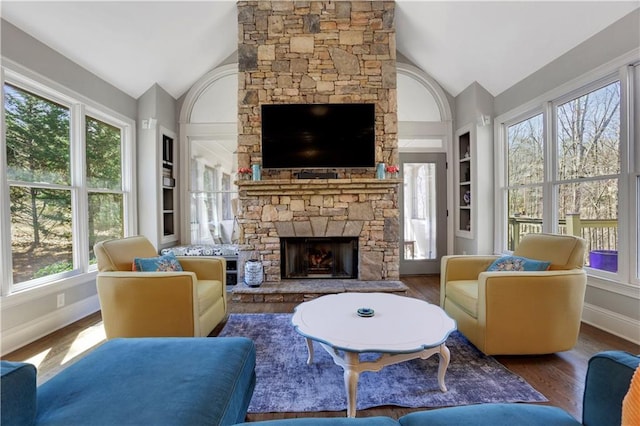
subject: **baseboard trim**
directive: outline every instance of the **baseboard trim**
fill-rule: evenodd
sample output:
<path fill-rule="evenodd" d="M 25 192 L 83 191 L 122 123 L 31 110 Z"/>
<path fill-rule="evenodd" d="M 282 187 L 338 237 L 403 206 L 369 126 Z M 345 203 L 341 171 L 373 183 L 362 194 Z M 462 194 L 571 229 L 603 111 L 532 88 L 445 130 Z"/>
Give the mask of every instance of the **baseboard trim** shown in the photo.
<path fill-rule="evenodd" d="M 3 356 L 55 331 L 100 310 L 99 297 L 95 295 L 53 311 L 42 317 L 16 327 L 7 330 L 3 330 L 1 338 L 0 354 Z"/>
<path fill-rule="evenodd" d="M 591 304 L 585 303 L 583 308 L 582 321 L 588 324 L 603 330 L 607 332 L 640 345 L 640 321 L 631 318 L 603 308 Z"/>

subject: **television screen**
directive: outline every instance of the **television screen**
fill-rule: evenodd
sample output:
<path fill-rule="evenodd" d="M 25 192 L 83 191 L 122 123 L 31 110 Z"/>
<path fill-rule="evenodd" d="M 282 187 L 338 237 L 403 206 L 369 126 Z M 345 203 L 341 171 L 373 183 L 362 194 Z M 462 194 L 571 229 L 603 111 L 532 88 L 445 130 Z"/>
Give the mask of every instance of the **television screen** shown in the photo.
<path fill-rule="evenodd" d="M 271 104 L 262 106 L 262 168 L 342 168 L 373 167 L 375 163 L 375 104 Z"/>

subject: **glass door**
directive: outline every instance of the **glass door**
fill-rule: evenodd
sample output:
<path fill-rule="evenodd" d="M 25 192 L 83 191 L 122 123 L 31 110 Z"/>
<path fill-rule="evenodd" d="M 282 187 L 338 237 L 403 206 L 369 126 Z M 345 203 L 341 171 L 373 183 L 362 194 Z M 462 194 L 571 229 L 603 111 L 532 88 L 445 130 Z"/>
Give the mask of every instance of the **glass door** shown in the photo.
<path fill-rule="evenodd" d="M 400 270 L 400 275 L 436 274 L 440 273 L 440 260 L 446 251 L 447 232 L 446 209 L 446 162 L 444 153 L 400 153 L 401 175 L 404 181 L 400 193 L 401 219 Z"/>
<path fill-rule="evenodd" d="M 235 212 L 234 206 L 237 198 L 237 188 L 233 183 L 236 177 L 235 140 L 219 138 L 203 138 L 201 139 L 189 139 L 189 185 L 188 189 L 190 226 L 189 231 L 189 244 L 231 244 L 237 242 Z"/>

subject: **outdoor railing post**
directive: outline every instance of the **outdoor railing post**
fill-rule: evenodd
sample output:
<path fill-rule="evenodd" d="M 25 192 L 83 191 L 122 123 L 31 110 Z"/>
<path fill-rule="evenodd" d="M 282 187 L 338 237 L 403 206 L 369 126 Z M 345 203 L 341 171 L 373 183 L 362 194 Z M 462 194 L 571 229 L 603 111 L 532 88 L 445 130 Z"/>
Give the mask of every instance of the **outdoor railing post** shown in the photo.
<path fill-rule="evenodd" d="M 579 213 L 570 213 L 566 215 L 566 226 L 567 234 L 580 237 L 582 236 L 582 227 Z"/>

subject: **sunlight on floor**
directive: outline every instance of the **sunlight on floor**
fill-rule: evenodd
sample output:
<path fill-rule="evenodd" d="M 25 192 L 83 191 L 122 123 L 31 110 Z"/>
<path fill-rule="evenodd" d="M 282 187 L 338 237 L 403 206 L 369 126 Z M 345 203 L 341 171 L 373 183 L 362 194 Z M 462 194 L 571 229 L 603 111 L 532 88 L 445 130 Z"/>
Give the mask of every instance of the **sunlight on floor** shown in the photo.
<path fill-rule="evenodd" d="M 45 359 L 52 349 L 53 348 L 49 348 L 45 350 L 23 361 L 24 362 L 33 364 L 37 369 L 40 365 Z"/>
<path fill-rule="evenodd" d="M 106 340 L 106 336 L 102 322 L 90 327 L 78 334 L 76 338 L 70 346 L 65 356 L 60 365 L 63 365 L 93 348 Z"/>

